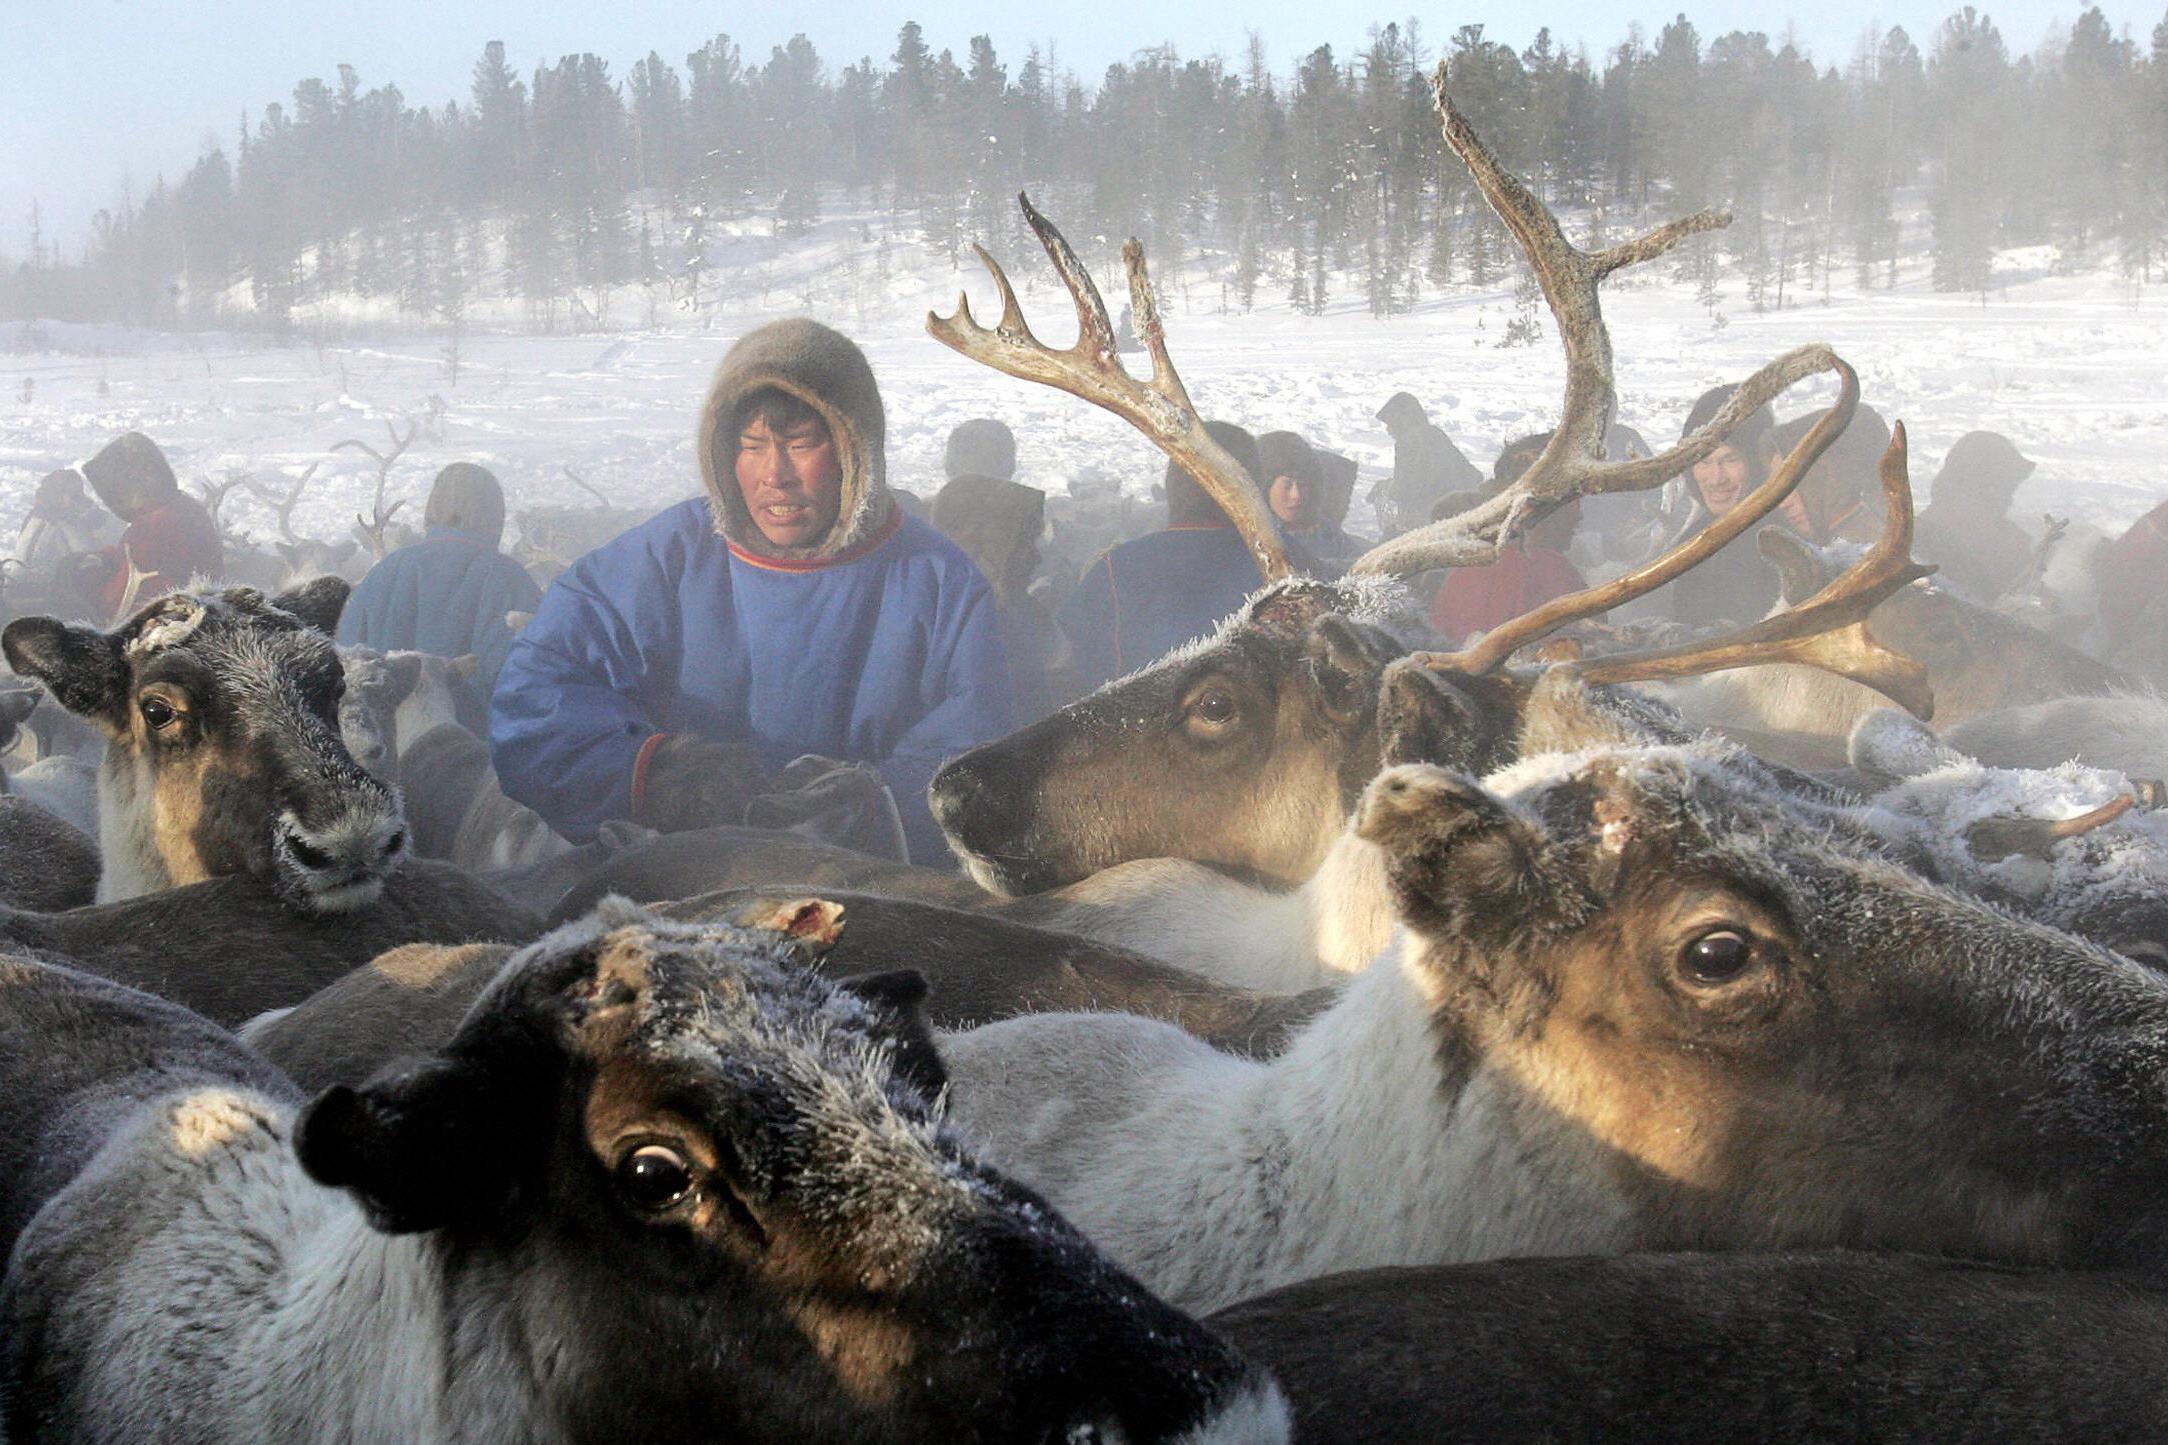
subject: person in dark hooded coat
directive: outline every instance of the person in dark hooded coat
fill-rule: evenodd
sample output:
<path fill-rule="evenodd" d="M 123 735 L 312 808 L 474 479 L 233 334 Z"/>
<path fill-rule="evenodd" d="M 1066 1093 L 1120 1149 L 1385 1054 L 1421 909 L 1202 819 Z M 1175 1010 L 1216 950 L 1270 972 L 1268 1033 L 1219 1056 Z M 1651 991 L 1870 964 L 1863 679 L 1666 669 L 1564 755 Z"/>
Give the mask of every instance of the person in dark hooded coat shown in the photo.
<path fill-rule="evenodd" d="M 1179 645 L 1210 633 L 1263 583 L 1262 574 L 1241 535 L 1215 501 L 1177 462 L 1169 461 L 1166 471 L 1167 528 L 1111 548 L 1090 565 L 1057 617 L 1074 653 L 1078 689 L 1085 693 L 1158 659 Z M 1263 481 L 1256 443 L 1247 431 L 1227 422 L 1209 421 L 1206 431 L 1237 460 L 1261 492 Z M 1317 571 L 1297 561 L 1296 571 Z"/>
<path fill-rule="evenodd" d="M 1017 698 L 1019 722 L 1027 724 L 1042 718 L 1068 699 L 1058 695 L 1048 669 L 1065 667 L 1068 651 L 1047 609 L 1030 590 L 1040 559 L 1038 544 L 1045 522 L 1045 492 L 1013 481 L 1016 453 L 1014 434 L 1000 421 L 981 417 L 958 425 L 950 434 L 944 459 L 948 480 L 931 505 L 931 522 L 969 556 L 992 587 L 1000 617 L 1003 646 Z"/>
<path fill-rule="evenodd" d="M 116 438 L 80 468 L 86 480 L 101 502 L 127 525 L 118 543 L 102 552 L 84 570 L 93 572 L 98 606 L 107 619 L 115 619 L 164 594 L 186 586 L 192 578 L 216 579 L 223 569 L 223 540 L 203 504 L 182 492 L 166 457 L 154 441 L 138 431 Z"/>
<path fill-rule="evenodd" d="M 1938 581 L 1976 602 L 1989 605 L 2023 578 L 2034 546 L 2025 532 L 2008 519 L 2007 512 L 2018 486 L 2035 470 L 2035 463 L 2022 455 L 2008 438 L 1989 431 L 1975 431 L 1962 436 L 1952 447 L 1933 483 L 1930 505 L 1917 515 L 1915 555 L 1942 568 Z"/>
<path fill-rule="evenodd" d="M 340 618 L 337 641 L 384 651 L 411 649 L 446 657 L 476 655 L 475 680 L 480 698 L 489 696 L 514 638 L 505 614 L 536 611 L 542 593 L 523 567 L 499 551 L 505 522 L 505 500 L 497 477 L 479 465 L 456 461 L 439 472 L 426 502 L 424 539 L 388 553 L 356 586 Z"/>
<path fill-rule="evenodd" d="M 1368 544 L 1349 535 L 1331 515 L 1331 501 L 1320 455 L 1297 433 L 1277 430 L 1257 437 L 1260 475 L 1265 479 L 1267 502 L 1289 540 L 1305 549 L 1320 565 L 1320 577 L 1337 578 L 1368 549 Z"/>
<path fill-rule="evenodd" d="M 588 841 L 605 819 L 628 817 L 667 832 L 733 820 L 774 774 L 805 754 L 874 766 L 894 796 L 913 861 L 938 867 L 952 859 L 926 800 L 927 783 L 943 760 L 1014 729 L 1014 703 L 992 590 L 963 553 L 926 523 L 904 515 L 887 490 L 884 411 L 872 369 L 856 344 L 819 322 L 798 319 L 769 323 L 739 340 L 723 360 L 702 410 L 696 448 L 707 494 L 670 508 L 576 561 L 552 586 L 511 649 L 493 699 L 490 745 L 501 786 L 574 842 Z"/>
<path fill-rule="evenodd" d="M 1482 488 L 1486 478 L 1439 427 L 1428 419 L 1427 411 L 1411 393 L 1399 392 L 1390 397 L 1375 415 L 1385 425 L 1394 442 L 1394 473 L 1374 486 L 1369 496 L 1383 535 L 1387 540 L 1428 522 L 1438 501 L 1452 491 Z"/>
<path fill-rule="evenodd" d="M 1753 528 L 1749 530 L 1660 590 L 1668 595 L 1673 619 L 1694 626 L 1743 625 L 1763 617 L 1779 599 L 1779 576 L 1759 552 Z M 1661 550 L 1669 550 L 1729 512 L 1768 477 L 1773 419 L 1766 405 L 1749 414 L 1713 452 L 1688 470 L 1687 481 L 1693 505 L 1687 518 Z M 1682 439 L 1706 425 L 1730 398 L 1734 387 L 1724 385 L 1702 394 L 1682 429 Z M 1784 525 L 1803 534 L 1809 525 L 1803 504 L 1795 493 L 1766 525 Z"/>

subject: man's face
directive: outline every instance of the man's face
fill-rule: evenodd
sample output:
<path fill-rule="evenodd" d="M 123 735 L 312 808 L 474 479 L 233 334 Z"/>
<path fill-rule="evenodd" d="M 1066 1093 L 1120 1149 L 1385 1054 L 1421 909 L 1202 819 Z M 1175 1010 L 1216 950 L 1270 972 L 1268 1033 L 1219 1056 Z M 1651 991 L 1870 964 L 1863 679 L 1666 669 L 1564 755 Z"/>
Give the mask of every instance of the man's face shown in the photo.
<path fill-rule="evenodd" d="M 1722 516 L 1735 506 L 1747 491 L 1752 469 L 1746 455 L 1730 445 L 1722 445 L 1693 466 L 1691 475 L 1704 504 L 1713 515 Z"/>
<path fill-rule="evenodd" d="M 1292 527 L 1308 527 L 1315 519 L 1314 489 L 1298 478 L 1281 475 L 1274 478 L 1268 492 L 1268 500 L 1272 511 L 1279 520 Z"/>
<path fill-rule="evenodd" d="M 769 543 L 783 548 L 817 545 L 835 524 L 840 513 L 842 469 L 831 434 L 823 421 L 813 417 L 776 434 L 761 417 L 755 416 L 740 431 L 734 471 L 744 502 L 756 526 Z"/>

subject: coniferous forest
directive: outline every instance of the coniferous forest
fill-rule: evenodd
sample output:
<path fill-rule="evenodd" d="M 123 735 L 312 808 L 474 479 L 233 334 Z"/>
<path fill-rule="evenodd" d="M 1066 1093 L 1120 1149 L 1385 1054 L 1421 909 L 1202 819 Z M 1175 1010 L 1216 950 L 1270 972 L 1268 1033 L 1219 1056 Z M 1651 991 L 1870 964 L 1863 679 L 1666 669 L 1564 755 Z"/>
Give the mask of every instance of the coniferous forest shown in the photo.
<path fill-rule="evenodd" d="M 834 64 L 803 34 L 760 59 L 721 34 L 688 56 L 647 55 L 621 74 L 590 53 L 519 71 L 495 42 L 477 59 L 465 100 L 425 106 L 344 66 L 240 117 L 230 144 L 100 213 L 87 246 L 62 255 L 31 220 L 27 251 L 0 271 L 0 317 L 291 330 L 296 310 L 337 295 L 387 302 L 417 325 L 459 328 L 480 298 L 510 299 L 537 329 L 611 325 L 610 296 L 632 285 L 691 309 L 717 286 L 709 243 L 719 227 L 757 223 L 788 239 L 844 207 L 963 261 L 971 239 L 1024 246 L 1012 197 L 1022 188 L 1092 245 L 1140 236 L 1157 266 L 1208 250 L 1221 257 L 1225 305 L 1245 309 L 1268 297 L 1310 312 L 1355 301 L 1388 316 L 1445 284 L 1511 284 L 1516 253 L 1437 136 L 1426 80 L 1438 58 L 1449 60 L 1456 97 L 1503 156 L 1593 240 L 1712 203 L 1738 217 L 1719 242 L 1680 253 L 1690 280 L 1739 279 L 1753 307 L 1783 307 L 1837 286 L 1893 285 L 1900 257 L 1929 255 L 1938 290 L 1989 293 L 1996 250 L 2050 244 L 2069 266 L 2111 267 L 2140 282 L 2168 267 L 2168 17 L 2143 42 L 2117 33 L 2097 8 L 2026 55 L 1969 5 L 1927 35 L 1872 32 L 1845 58 L 1814 56 L 1760 33 L 1706 34 L 1683 14 L 1652 37 L 1634 31 L 1598 54 L 1558 46 L 1546 30 L 1518 51 L 1471 26 L 1437 37 L 1411 21 L 1378 25 L 1354 54 L 1322 45 L 1278 70 L 1256 42 L 1238 59 L 1150 50 L 1084 78 L 1035 48 L 1016 55 L 977 35 L 959 56 L 905 23 L 888 58 Z"/>

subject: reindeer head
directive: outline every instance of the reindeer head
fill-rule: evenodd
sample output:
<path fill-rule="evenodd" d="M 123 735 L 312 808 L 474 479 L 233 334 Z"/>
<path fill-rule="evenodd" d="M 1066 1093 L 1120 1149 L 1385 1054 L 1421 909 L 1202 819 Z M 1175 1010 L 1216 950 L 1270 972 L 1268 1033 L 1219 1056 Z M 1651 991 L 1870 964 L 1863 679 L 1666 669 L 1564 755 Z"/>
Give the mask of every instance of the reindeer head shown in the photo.
<path fill-rule="evenodd" d="M 931 802 L 953 845 L 982 884 L 1007 892 L 1034 892 L 1074 881 L 1115 863 L 1166 855 L 1239 867 L 1290 881 L 1309 875 L 1337 836 L 1362 787 L 1402 737 L 1431 751 L 1397 753 L 1483 770 L 1503 760 L 1513 724 L 1507 690 L 1484 679 L 1412 679 L 1381 709 L 1384 675 L 1421 635 L 1408 592 L 1383 579 L 1326 584 L 1299 578 L 1265 587 L 1215 634 L 1106 687 L 1010 737 L 974 749 L 944 766 L 931 784 Z"/>
<path fill-rule="evenodd" d="M 269 599 L 249 588 L 179 592 L 159 599 L 111 633 L 46 617 L 18 619 L 4 630 L 5 655 L 15 671 L 39 679 L 63 707 L 99 727 L 108 742 L 100 775 L 101 845 L 106 859 L 100 897 L 114 899 L 242 871 L 268 880 L 294 907 L 313 912 L 343 911 L 371 902 L 406 853 L 407 835 L 397 794 L 361 769 L 339 738 L 337 707 L 346 682 L 330 634 L 349 589 L 342 580 L 325 578 Z"/>
<path fill-rule="evenodd" d="M 1736 753 L 1655 747 L 1527 760 L 1480 783 L 1433 767 L 1385 771 L 1366 794 L 1357 827 L 1381 849 L 1448 1052 L 1492 1080 L 1522 1126 L 1607 1175 L 1627 1205 L 1634 1244 L 1653 1247 L 1894 1246 L 2070 1265 L 2159 1254 L 2168 1223 L 2168 985 L 2127 959 L 1937 887 L 1881 859 L 1878 847 L 1797 807 Z"/>
<path fill-rule="evenodd" d="M 299 1120 L 295 1150 L 313 1178 L 351 1191 L 384 1231 L 434 1231 L 471 1276 L 506 1284 L 519 1335 L 538 1355 L 544 1434 L 595 1441 L 677 1438 L 833 1441 L 1236 1440 L 1234 1419 L 1272 1425 L 1271 1387 L 1214 1337 L 1115 1269 L 1039 1198 L 967 1157 L 939 1121 L 944 1073 L 920 1009 L 925 982 L 914 972 L 833 985 L 799 966 L 773 934 L 669 923 L 612 900 L 512 957 L 438 1056 L 360 1088 L 332 1087 Z"/>
<path fill-rule="evenodd" d="M 339 649 L 345 685 L 337 710 L 341 738 L 351 756 L 373 776 L 388 782 L 393 779 L 399 750 L 398 710 L 421 681 L 425 655 L 414 651 L 381 652 L 357 645 Z"/>

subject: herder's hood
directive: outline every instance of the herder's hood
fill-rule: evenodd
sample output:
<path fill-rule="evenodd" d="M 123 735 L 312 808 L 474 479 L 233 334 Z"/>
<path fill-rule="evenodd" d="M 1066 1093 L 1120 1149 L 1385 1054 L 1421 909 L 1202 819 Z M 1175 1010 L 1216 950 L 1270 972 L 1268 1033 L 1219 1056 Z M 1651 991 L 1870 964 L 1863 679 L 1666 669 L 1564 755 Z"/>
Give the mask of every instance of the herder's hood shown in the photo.
<path fill-rule="evenodd" d="M 885 414 L 872 370 L 861 348 L 835 330 L 809 319 L 795 318 L 767 324 L 741 338 L 726 355 L 718 369 L 701 416 L 698 441 L 702 473 L 718 533 L 741 550 L 765 557 L 797 562 L 830 560 L 883 536 L 895 507 L 885 482 Z M 824 539 L 804 547 L 777 547 L 762 534 L 745 505 L 735 477 L 736 436 L 732 428 L 733 413 L 745 396 L 772 386 L 813 406 L 830 428 L 843 474 L 838 520 Z"/>

